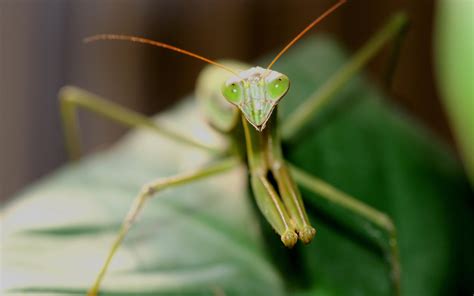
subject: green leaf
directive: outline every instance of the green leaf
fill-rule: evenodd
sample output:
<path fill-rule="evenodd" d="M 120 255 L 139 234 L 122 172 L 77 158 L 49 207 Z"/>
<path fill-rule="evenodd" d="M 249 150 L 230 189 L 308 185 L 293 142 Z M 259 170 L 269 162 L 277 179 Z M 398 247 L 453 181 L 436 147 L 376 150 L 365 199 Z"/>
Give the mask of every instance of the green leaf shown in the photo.
<path fill-rule="evenodd" d="M 229 173 L 164 192 L 150 202 L 139 222 L 133 229 L 115 258 L 104 283 L 105 295 L 242 295 L 389 295 L 388 267 L 378 248 L 348 227 L 344 219 L 349 213 L 332 208 L 310 193 L 303 191 L 310 217 L 319 232 L 312 244 L 287 251 L 267 224 L 258 222 L 262 215 L 254 210 L 248 192 L 246 171 L 243 166 Z M 450 152 L 416 123 L 388 104 L 379 90 L 369 85 L 363 77 L 356 77 L 338 95 L 336 102 L 310 124 L 293 143 L 288 143 L 285 151 L 292 162 L 392 216 L 398 228 L 402 263 L 402 290 L 404 295 L 440 295 L 471 292 L 469 274 L 473 274 L 473 239 L 469 232 L 473 230 L 472 193 L 460 168 Z M 2 274 L 4 294 L 82 294 L 91 283 L 134 196 L 144 184 L 154 179 L 198 167 L 211 160 L 211 156 L 139 129 L 131 133 L 112 148 L 64 168 L 24 191 L 3 210 Z M 336 44 L 325 38 L 309 38 L 287 54 L 274 68 L 290 76 L 293 85 L 283 104 L 282 118 L 303 100 L 346 60 L 345 55 Z M 206 128 L 194 101 L 187 100 L 156 119 L 163 123 L 219 143 L 219 137 Z"/>
<path fill-rule="evenodd" d="M 437 6 L 435 41 L 435 54 L 439 87 L 446 110 L 463 159 L 465 167 L 471 178 L 471 185 L 474 187 L 474 145 L 474 85 L 472 81 L 474 74 L 474 2 L 462 0 L 439 0 Z"/>

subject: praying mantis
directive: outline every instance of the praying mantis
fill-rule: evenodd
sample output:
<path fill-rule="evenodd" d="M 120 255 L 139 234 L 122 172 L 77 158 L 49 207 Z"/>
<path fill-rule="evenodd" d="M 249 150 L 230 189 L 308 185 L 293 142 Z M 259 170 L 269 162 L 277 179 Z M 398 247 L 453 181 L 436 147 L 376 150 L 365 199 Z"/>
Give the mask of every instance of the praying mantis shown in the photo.
<path fill-rule="evenodd" d="M 147 44 L 171 50 L 203 61 L 211 65 L 199 76 L 196 94 L 211 125 L 228 137 L 231 145 L 223 151 L 160 126 L 150 119 L 113 103 L 101 99 L 85 91 L 71 87 L 64 87 L 60 93 L 61 113 L 64 127 L 67 149 L 71 158 L 76 161 L 80 156 L 79 132 L 76 112 L 79 108 L 84 109 L 131 127 L 143 127 L 181 143 L 216 155 L 214 162 L 200 169 L 157 180 L 145 185 L 136 197 L 94 282 L 87 295 L 98 295 L 103 280 L 116 252 L 149 199 L 159 195 L 160 191 L 223 173 L 246 161 L 249 172 L 251 189 L 262 214 L 278 235 L 285 246 L 291 248 L 299 241 L 308 245 L 317 233 L 308 218 L 298 184 L 341 207 L 353 212 L 378 227 L 387 234 L 388 242 L 384 252 L 388 260 L 394 294 L 400 294 L 400 270 L 398 248 L 395 226 L 389 216 L 361 202 L 320 179 L 307 173 L 286 161 L 281 147 L 283 142 L 291 138 L 330 100 L 332 96 L 350 77 L 364 66 L 386 43 L 402 34 L 407 22 L 404 14 L 397 14 L 338 72 L 316 93 L 292 113 L 285 122 L 278 122 L 278 105 L 290 88 L 290 77 L 273 70 L 272 66 L 306 33 L 343 4 L 346 0 L 340 0 L 312 22 L 283 48 L 265 68 L 255 67 L 233 62 L 220 63 L 168 44 L 139 37 L 109 34 L 97 35 L 86 38 L 84 42 L 93 42 L 101 40 L 121 40 Z"/>

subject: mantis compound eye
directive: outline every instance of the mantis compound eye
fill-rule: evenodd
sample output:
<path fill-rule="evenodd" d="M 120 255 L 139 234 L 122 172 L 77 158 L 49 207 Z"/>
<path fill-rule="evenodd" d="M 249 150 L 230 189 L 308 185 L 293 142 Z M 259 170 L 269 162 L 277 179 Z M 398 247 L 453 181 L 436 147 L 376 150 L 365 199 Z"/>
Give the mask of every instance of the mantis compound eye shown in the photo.
<path fill-rule="evenodd" d="M 224 84 L 222 88 L 222 93 L 225 98 L 231 103 L 235 104 L 239 104 L 243 99 L 243 94 L 242 87 L 240 83 L 232 83 L 228 84 Z"/>
<path fill-rule="evenodd" d="M 286 75 L 281 75 L 267 83 L 266 91 L 268 99 L 276 100 L 280 99 L 283 95 L 285 95 L 289 88 L 289 79 Z"/>

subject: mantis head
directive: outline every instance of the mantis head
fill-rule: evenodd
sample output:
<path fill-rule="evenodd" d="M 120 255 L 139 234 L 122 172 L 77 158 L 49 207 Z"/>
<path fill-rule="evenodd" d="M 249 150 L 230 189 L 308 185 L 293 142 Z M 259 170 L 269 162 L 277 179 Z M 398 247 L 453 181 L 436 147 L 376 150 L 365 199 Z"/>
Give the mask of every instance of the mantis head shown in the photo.
<path fill-rule="evenodd" d="M 238 76 L 234 76 L 227 80 L 222 87 L 222 94 L 228 101 L 239 108 L 249 123 L 250 123 L 259 131 L 263 130 L 275 107 L 288 91 L 290 82 L 287 76 L 276 71 L 266 69 L 259 67 L 254 67 L 240 72 Z"/>

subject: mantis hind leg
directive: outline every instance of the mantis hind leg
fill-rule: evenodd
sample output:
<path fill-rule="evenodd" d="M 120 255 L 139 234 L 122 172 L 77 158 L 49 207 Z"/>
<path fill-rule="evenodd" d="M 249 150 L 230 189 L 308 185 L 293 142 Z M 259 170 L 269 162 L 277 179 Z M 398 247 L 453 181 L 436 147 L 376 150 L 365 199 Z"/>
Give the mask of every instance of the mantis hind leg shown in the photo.
<path fill-rule="evenodd" d="M 193 139 L 190 139 L 172 130 L 160 126 L 149 118 L 134 111 L 125 108 L 112 102 L 106 100 L 84 90 L 74 87 L 67 86 L 61 89 L 59 94 L 61 115 L 63 124 L 66 146 L 70 159 L 75 160 L 79 159 L 81 154 L 79 128 L 76 112 L 79 107 L 105 117 L 123 125 L 131 127 L 142 127 L 182 143 L 213 152 L 217 151 L 216 149 Z"/>
<path fill-rule="evenodd" d="M 236 166 L 240 161 L 236 158 L 228 158 L 220 161 L 214 164 L 202 169 L 170 177 L 159 179 L 143 187 L 141 191 L 136 197 L 127 215 L 124 220 L 117 236 L 96 278 L 93 285 L 89 290 L 87 295 L 92 296 L 98 295 L 102 281 L 116 252 L 121 245 L 125 237 L 136 220 L 147 201 L 160 191 L 171 187 L 175 187 L 227 171 Z"/>
<path fill-rule="evenodd" d="M 374 240 L 381 248 L 384 253 L 390 267 L 390 276 L 393 289 L 395 295 L 400 295 L 400 267 L 399 252 L 396 228 L 391 218 L 386 214 L 374 208 L 343 192 L 322 180 L 307 173 L 293 166 L 289 167 L 297 183 L 314 193 L 319 197 L 327 201 L 338 208 L 342 208 L 375 226 L 384 234 L 379 236 L 378 232 L 367 232 L 365 227 L 361 225 L 352 223 L 349 227 L 358 228 L 357 232 Z M 345 219 L 333 214 L 332 217 L 338 221 Z M 331 215 L 330 211 L 328 214 Z"/>
<path fill-rule="evenodd" d="M 408 19 L 404 13 L 399 13 L 394 15 L 384 27 L 379 31 L 358 51 L 351 58 L 347 63 L 330 78 L 302 104 L 285 119 L 285 123 L 282 127 L 282 136 L 285 141 L 291 140 L 321 109 L 325 105 L 333 98 L 335 93 L 359 71 L 391 40 L 395 39 L 394 46 L 391 53 L 391 57 L 385 78 L 385 84 L 389 86 L 394 73 L 396 63 L 400 49 L 401 43 L 408 24 Z"/>

